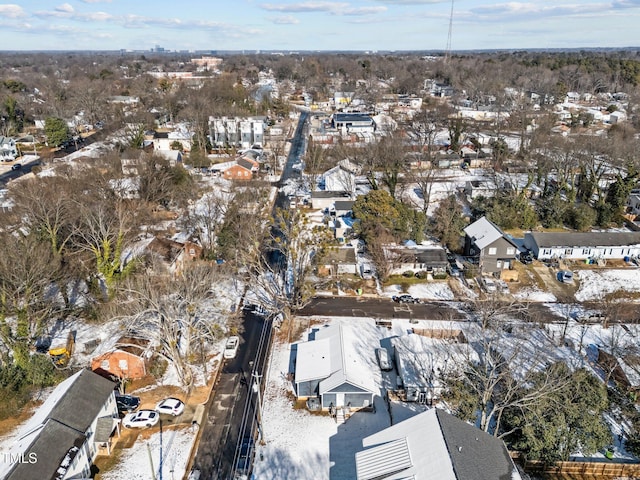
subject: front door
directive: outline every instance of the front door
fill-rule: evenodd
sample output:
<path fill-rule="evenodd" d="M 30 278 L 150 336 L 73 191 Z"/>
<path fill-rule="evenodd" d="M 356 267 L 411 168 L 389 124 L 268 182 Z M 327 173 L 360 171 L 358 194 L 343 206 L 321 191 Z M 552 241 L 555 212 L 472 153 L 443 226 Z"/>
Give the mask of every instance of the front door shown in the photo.
<path fill-rule="evenodd" d="M 336 396 L 336 407 L 343 407 L 345 398 L 344 397 L 344 393 L 337 393 Z"/>

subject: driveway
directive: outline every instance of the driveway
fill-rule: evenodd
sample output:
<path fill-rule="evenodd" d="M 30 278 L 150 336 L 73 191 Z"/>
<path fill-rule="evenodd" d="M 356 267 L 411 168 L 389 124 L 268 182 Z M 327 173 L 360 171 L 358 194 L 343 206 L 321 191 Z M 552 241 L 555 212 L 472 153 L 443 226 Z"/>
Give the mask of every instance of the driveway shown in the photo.
<path fill-rule="evenodd" d="M 559 303 L 571 303 L 575 302 L 575 294 L 579 287 L 579 279 L 575 278 L 572 283 L 563 283 L 557 280 L 557 274 L 559 270 L 555 268 L 549 267 L 540 262 L 536 261 L 528 267 L 533 270 L 534 275 L 545 285 L 545 290 L 553 294 Z"/>

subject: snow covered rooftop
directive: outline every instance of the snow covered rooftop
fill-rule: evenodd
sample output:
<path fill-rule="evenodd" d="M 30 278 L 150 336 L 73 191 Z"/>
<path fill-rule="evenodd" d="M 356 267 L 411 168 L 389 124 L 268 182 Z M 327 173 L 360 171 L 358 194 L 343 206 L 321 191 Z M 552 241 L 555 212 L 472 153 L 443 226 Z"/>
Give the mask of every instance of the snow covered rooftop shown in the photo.
<path fill-rule="evenodd" d="M 295 379 L 296 383 L 317 379 L 322 381 L 320 385 L 320 393 L 330 390 L 345 382 L 361 387 L 377 394 L 378 389 L 375 383 L 371 378 L 369 367 L 362 362 L 361 354 L 345 347 L 343 328 L 341 324 L 334 324 L 320 328 L 315 333 L 315 340 L 298 344 Z"/>
<path fill-rule="evenodd" d="M 478 248 L 482 249 L 494 242 L 503 236 L 503 232 L 495 225 L 484 216 L 464 229 L 465 234 L 472 239 Z"/>

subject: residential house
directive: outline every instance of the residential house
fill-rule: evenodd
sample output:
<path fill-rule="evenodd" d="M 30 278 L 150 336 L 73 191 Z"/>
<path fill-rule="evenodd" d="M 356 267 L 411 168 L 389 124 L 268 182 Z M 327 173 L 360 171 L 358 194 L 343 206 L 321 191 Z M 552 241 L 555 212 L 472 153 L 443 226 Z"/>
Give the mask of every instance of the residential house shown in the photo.
<path fill-rule="evenodd" d="M 14 458 L 25 458 L 24 462 L 0 462 L 0 478 L 7 480 L 21 480 L 50 479 L 61 480 L 87 478 L 92 477 L 91 468 L 98 454 L 110 453 L 113 434 L 119 431 L 119 419 L 114 390 L 116 384 L 89 370 L 81 370 L 58 385 L 44 403 L 40 406 L 20 432 L 11 451 Z"/>
<path fill-rule="evenodd" d="M 340 200 L 334 202 L 335 214 L 336 217 L 340 217 L 342 216 L 349 215 L 352 211 L 353 206 L 355 202 L 352 200 Z"/>
<path fill-rule="evenodd" d="M 351 197 L 355 196 L 356 188 L 356 174 L 357 168 L 356 166 L 341 162 L 339 164 L 323 173 L 322 178 L 324 186 L 324 190 L 329 191 L 339 191 L 348 193 Z"/>
<path fill-rule="evenodd" d="M 636 216 L 640 215 L 640 189 L 635 188 L 631 190 L 631 191 L 627 200 L 627 205 L 630 213 Z"/>
<path fill-rule="evenodd" d="M 247 181 L 252 179 L 253 175 L 252 166 L 247 167 L 243 165 L 238 162 L 235 162 L 227 168 L 223 170 L 222 174 L 225 179 L 230 180 L 238 180 Z"/>
<path fill-rule="evenodd" d="M 369 365 L 364 364 L 359 353 L 346 348 L 341 324 L 335 324 L 314 330 L 314 339 L 306 342 L 298 343 L 295 364 L 295 375 L 296 395 L 298 399 L 319 398 L 322 410 L 339 409 L 355 410 L 373 406 L 374 396 L 378 393 L 378 389 L 372 379 Z"/>
<path fill-rule="evenodd" d="M 448 265 L 446 251 L 441 247 L 428 247 L 416 246 L 410 247 L 385 248 L 385 256 L 390 264 L 390 274 L 395 275 L 399 275 L 409 271 L 416 272 L 428 272 L 434 274 L 445 273 Z"/>
<path fill-rule="evenodd" d="M 331 210 L 335 211 L 335 201 L 341 201 L 350 200 L 350 195 L 343 191 L 331 191 L 326 190 L 322 191 L 311 191 L 311 205 L 313 209 L 320 210 Z"/>
<path fill-rule="evenodd" d="M 510 276 L 504 272 L 510 270 L 515 260 L 518 249 L 517 245 L 496 226 L 484 216 L 464 229 L 465 235 L 465 244 L 464 251 L 466 256 L 472 257 L 474 261 L 478 263 L 481 273 L 489 273 L 496 276 L 505 277 Z"/>
<path fill-rule="evenodd" d="M 476 362 L 478 358 L 477 353 L 468 344 L 463 334 L 458 330 L 441 331 L 428 330 L 422 331 L 414 330 L 416 333 L 391 338 L 391 344 L 393 348 L 395 364 L 398 372 L 399 388 L 402 396 L 406 401 L 430 404 L 439 400 L 445 387 L 442 378 L 453 377 L 470 361 Z"/>
<path fill-rule="evenodd" d="M 328 228 L 332 230 L 334 234 L 334 238 L 339 242 L 342 243 L 346 242 L 349 237 L 353 232 L 353 218 L 345 216 L 340 216 L 328 222 Z"/>
<path fill-rule="evenodd" d="M 337 113 L 332 116 L 332 127 L 342 132 L 343 135 L 358 133 L 374 133 L 376 129 L 375 121 L 368 114 L 352 113 Z"/>
<path fill-rule="evenodd" d="M 251 117 L 239 118 L 217 117 L 209 117 L 209 128 L 210 138 L 213 146 L 218 147 L 235 147 L 248 148 L 252 146 L 263 146 L 264 142 L 264 134 L 266 117 Z"/>
<path fill-rule="evenodd" d="M 350 105 L 354 98 L 356 92 L 335 92 L 333 98 L 333 103 L 336 108 L 342 108 L 346 106 Z"/>
<path fill-rule="evenodd" d="M 177 130 L 170 132 L 155 132 L 153 140 L 153 146 L 155 151 L 169 151 L 175 149 L 176 141 L 180 146 L 180 151 L 189 152 L 191 148 L 193 132 L 190 132 L 182 130 Z"/>
<path fill-rule="evenodd" d="M 259 163 L 255 160 L 253 159 L 249 156 L 244 156 L 237 159 L 237 164 L 242 167 L 251 171 L 252 173 L 253 174 L 258 173 L 259 169 Z"/>
<path fill-rule="evenodd" d="M 389 427 L 363 439 L 364 450 L 355 454 L 357 480 L 398 480 L 402 479 L 423 480 L 521 480 L 521 476 L 515 466 L 503 441 L 437 408 L 433 408 Z"/>
<path fill-rule="evenodd" d="M 175 276 L 180 274 L 184 269 L 188 262 L 193 261 L 201 257 L 202 251 L 202 247 L 192 242 L 180 242 L 160 237 L 156 237 L 146 246 L 146 250 L 153 257 L 158 258 L 164 265 L 168 273 Z"/>
<path fill-rule="evenodd" d="M 183 153 L 179 150 L 156 150 L 154 153 L 159 156 L 168 161 L 170 166 L 173 167 L 183 162 Z"/>
<path fill-rule="evenodd" d="M 497 191 L 497 188 L 494 182 L 482 180 L 472 180 L 470 181 L 466 181 L 463 188 L 463 192 L 469 202 L 481 196 L 485 198 L 489 198 L 494 197 Z"/>
<path fill-rule="evenodd" d="M 102 375 L 113 375 L 119 378 L 133 380 L 142 378 L 147 375 L 146 362 L 144 358 L 131 352 L 119 348 L 105 353 L 92 359 L 91 364 L 91 370 Z"/>
<path fill-rule="evenodd" d="M 355 249 L 352 247 L 344 247 L 340 248 L 331 248 L 323 259 L 319 268 L 319 274 L 324 275 L 339 276 L 343 274 L 358 274 L 358 266 Z"/>
<path fill-rule="evenodd" d="M 9 137 L 1 136 L 0 134 L 0 161 L 13 162 L 19 156 L 17 147 L 15 139 Z"/>
<path fill-rule="evenodd" d="M 585 260 L 590 259 L 594 260 L 605 259 L 621 259 L 640 256 L 640 232 L 531 232 L 524 235 L 524 247 L 531 251 L 538 260 L 557 259 Z"/>

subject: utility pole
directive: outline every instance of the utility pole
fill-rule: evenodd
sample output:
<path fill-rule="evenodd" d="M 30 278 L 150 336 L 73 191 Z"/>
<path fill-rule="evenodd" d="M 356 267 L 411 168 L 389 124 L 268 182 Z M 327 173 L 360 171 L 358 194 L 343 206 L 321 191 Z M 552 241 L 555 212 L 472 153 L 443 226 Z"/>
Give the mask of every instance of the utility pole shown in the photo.
<path fill-rule="evenodd" d="M 252 386 L 254 392 L 257 393 L 257 408 L 256 412 L 258 428 L 259 436 L 259 443 L 263 444 L 264 440 L 264 436 L 262 422 L 262 418 L 261 387 L 261 375 L 254 371 L 253 374 L 254 379 L 253 388 Z"/>
<path fill-rule="evenodd" d="M 448 32 L 447 42 L 445 52 L 445 56 L 444 60 L 445 64 L 448 63 L 451 51 L 452 24 L 453 19 L 454 5 L 454 0 L 452 0 L 451 3 L 451 7 L 449 23 Z"/>

